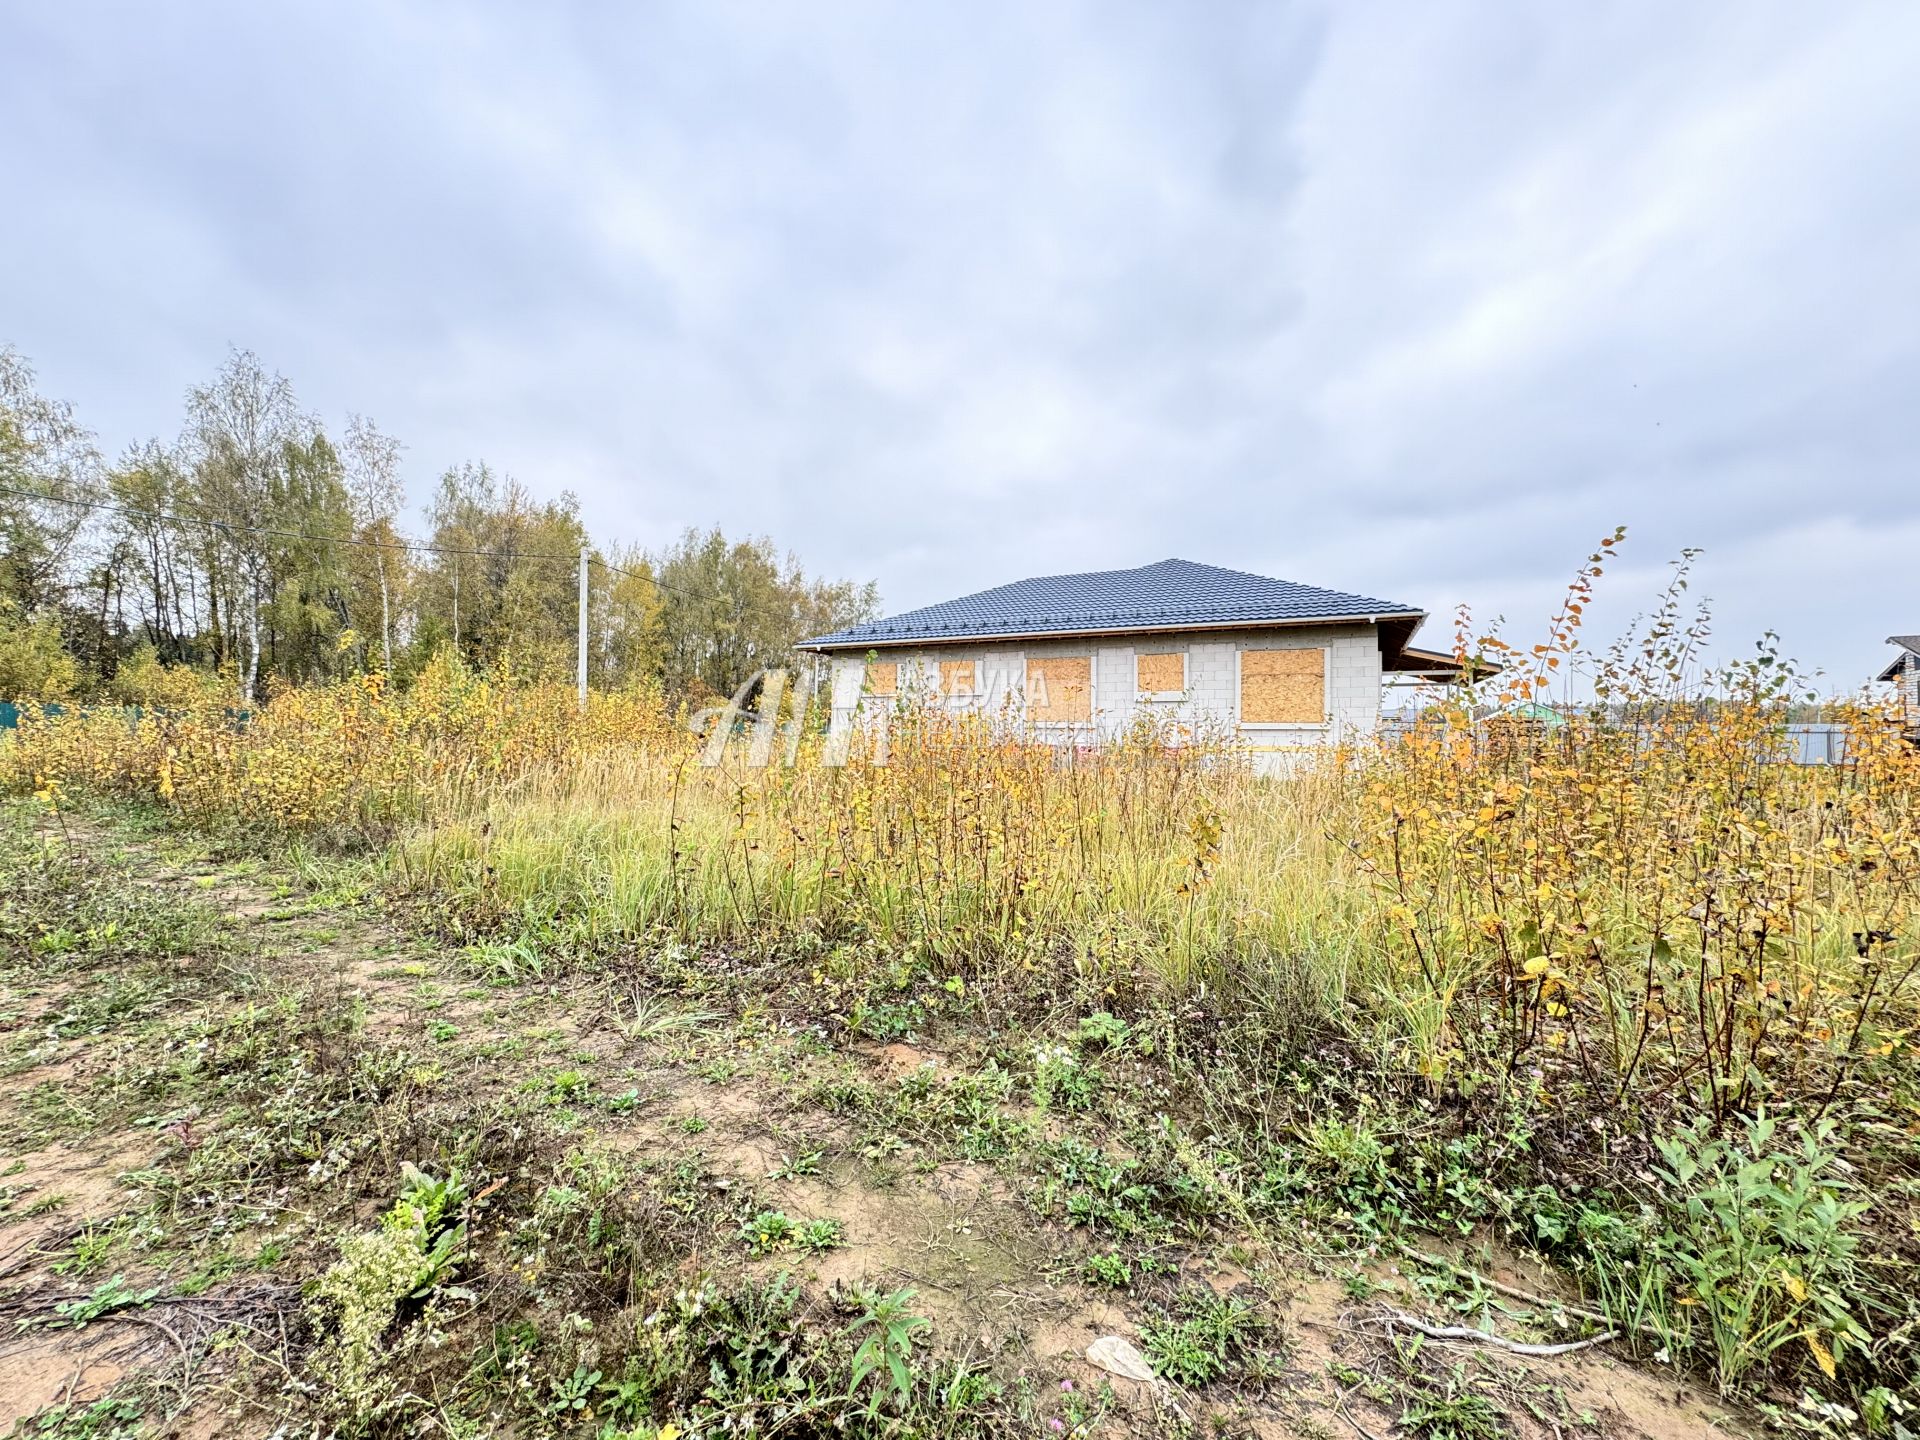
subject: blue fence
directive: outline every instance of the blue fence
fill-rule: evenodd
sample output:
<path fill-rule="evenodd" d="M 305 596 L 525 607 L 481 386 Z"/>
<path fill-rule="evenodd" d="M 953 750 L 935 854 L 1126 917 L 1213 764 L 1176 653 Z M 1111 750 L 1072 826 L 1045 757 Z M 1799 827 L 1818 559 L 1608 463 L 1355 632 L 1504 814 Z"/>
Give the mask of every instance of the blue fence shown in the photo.
<path fill-rule="evenodd" d="M 22 707 L 15 702 L 0 700 L 0 731 L 18 728 L 22 715 Z M 104 707 L 122 716 L 131 728 L 149 713 L 140 706 Z M 222 713 L 235 728 L 247 724 L 252 712 L 247 709 L 226 708 Z M 68 713 L 68 706 L 55 702 L 47 702 L 38 707 L 45 716 L 59 716 Z M 178 712 L 155 711 L 156 717 L 163 718 Z"/>
<path fill-rule="evenodd" d="M 0 730 L 4 730 L 17 728 L 21 715 L 21 707 L 13 702 L 0 700 Z M 65 713 L 65 707 L 57 703 L 48 703 L 41 707 L 46 715 L 60 715 Z"/>

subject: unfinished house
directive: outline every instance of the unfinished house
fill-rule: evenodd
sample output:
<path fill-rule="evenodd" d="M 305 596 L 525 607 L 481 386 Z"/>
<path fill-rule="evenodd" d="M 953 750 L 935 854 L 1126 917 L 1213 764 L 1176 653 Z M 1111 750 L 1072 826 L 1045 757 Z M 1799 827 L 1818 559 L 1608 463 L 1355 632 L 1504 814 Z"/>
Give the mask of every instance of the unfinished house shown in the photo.
<path fill-rule="evenodd" d="M 1142 712 L 1192 733 L 1227 734 L 1244 743 L 1261 769 L 1276 769 L 1288 753 L 1370 734 L 1379 722 L 1383 676 L 1399 673 L 1445 679 L 1452 657 L 1408 646 L 1427 613 L 1413 606 L 1171 558 L 1141 568 L 1033 578 L 807 640 L 799 648 L 827 657 L 836 722 L 880 712 L 908 697 L 957 709 L 976 708 L 1013 716 L 1039 738 L 1068 745 L 1095 745 L 1122 734 Z"/>
<path fill-rule="evenodd" d="M 1896 685 L 1902 712 L 1902 727 L 1909 738 L 1920 742 L 1920 635 L 1893 635 L 1886 642 L 1897 647 L 1900 653 L 1877 677 L 1879 681 Z"/>

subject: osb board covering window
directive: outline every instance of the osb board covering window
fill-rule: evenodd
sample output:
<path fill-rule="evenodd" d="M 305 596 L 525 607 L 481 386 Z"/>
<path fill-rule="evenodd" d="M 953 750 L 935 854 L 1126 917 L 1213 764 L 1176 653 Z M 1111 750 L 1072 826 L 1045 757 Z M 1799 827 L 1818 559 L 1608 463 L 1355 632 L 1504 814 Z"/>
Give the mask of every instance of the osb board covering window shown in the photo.
<path fill-rule="evenodd" d="M 1244 724 L 1321 724 L 1325 722 L 1325 650 L 1320 648 L 1287 648 L 1241 651 L 1240 721 Z"/>
<path fill-rule="evenodd" d="M 1088 722 L 1092 714 L 1091 657 L 1050 657 L 1027 661 L 1027 699 L 1029 716 L 1036 721 L 1054 723 Z"/>
<path fill-rule="evenodd" d="M 1185 669 L 1183 652 L 1142 653 L 1136 656 L 1137 688 L 1140 692 L 1156 693 L 1178 692 L 1185 689 Z"/>
<path fill-rule="evenodd" d="M 975 662 L 971 660 L 940 661 L 940 679 L 942 691 L 946 696 L 971 696 L 975 691 Z"/>
<path fill-rule="evenodd" d="M 866 683 L 868 693 L 877 696 L 893 697 L 898 692 L 898 662 L 869 662 L 866 668 Z"/>

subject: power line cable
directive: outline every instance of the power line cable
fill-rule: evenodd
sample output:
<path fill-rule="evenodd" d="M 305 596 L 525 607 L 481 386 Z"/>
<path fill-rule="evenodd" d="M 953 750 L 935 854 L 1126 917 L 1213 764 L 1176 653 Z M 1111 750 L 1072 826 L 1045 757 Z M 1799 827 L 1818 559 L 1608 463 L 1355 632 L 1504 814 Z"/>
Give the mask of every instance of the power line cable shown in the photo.
<path fill-rule="evenodd" d="M 115 502 L 64 497 L 0 486 L 0 493 L 39 502 L 96 510 L 104 510 L 133 518 L 161 521 L 178 525 L 196 524 L 231 531 L 323 543 L 354 545 L 365 548 L 410 551 L 457 557 L 499 558 L 576 565 L 579 555 L 439 546 L 419 542 L 371 540 L 260 526 L 250 526 L 204 515 L 188 516 L 121 505 Z M 693 599 L 725 603 L 728 597 L 669 584 L 654 576 L 630 571 L 590 554 L 589 562 L 613 573 L 653 584 L 657 588 Z"/>
<path fill-rule="evenodd" d="M 77 499 L 0 486 L 0 494 L 91 510 L 103 510 L 135 518 L 155 520 L 177 525 L 196 524 L 225 530 L 315 542 L 354 545 L 364 548 L 397 550 L 461 557 L 519 559 L 576 565 L 580 555 L 506 551 L 440 546 L 419 542 L 367 540 L 271 527 L 247 526 L 205 515 L 187 516 L 121 505 L 115 502 Z M 613 565 L 594 555 L 588 561 L 608 571 L 651 584 L 659 590 L 731 608 L 731 620 L 738 622 L 747 608 L 742 598 L 692 590 Z"/>

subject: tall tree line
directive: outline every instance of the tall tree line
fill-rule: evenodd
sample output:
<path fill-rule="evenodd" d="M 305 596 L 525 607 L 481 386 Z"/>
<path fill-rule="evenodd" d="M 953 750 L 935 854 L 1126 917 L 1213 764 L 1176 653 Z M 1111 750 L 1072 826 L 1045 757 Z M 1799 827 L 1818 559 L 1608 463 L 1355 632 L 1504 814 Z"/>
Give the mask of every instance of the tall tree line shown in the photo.
<path fill-rule="evenodd" d="M 148 440 L 108 463 L 69 405 L 40 395 L 31 366 L 13 349 L 0 346 L 0 700 L 111 692 L 122 673 L 168 665 L 223 675 L 243 702 L 275 683 L 308 683 L 376 669 L 403 683 L 437 654 L 529 679 L 571 675 L 575 663 L 577 556 L 584 547 L 591 557 L 589 679 L 602 687 L 656 680 L 676 694 L 730 693 L 760 667 L 790 662 L 797 639 L 871 616 L 878 604 L 874 585 L 816 579 L 765 538 L 740 541 L 694 529 L 657 551 L 595 544 L 570 493 L 546 500 L 484 462 L 456 463 L 438 477 L 417 533 L 406 526 L 401 443 L 356 413 L 336 436 L 299 403 L 290 381 L 237 349 L 212 379 L 187 391 L 181 430 L 172 441 Z"/>

